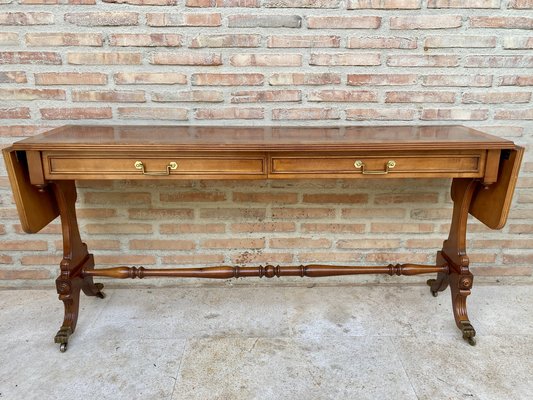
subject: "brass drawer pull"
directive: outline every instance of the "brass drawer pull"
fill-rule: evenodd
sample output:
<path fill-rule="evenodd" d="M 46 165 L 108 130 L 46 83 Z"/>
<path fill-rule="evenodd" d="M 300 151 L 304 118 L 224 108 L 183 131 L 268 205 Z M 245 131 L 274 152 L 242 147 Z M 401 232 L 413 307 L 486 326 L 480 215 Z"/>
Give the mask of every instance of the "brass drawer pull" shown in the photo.
<path fill-rule="evenodd" d="M 135 161 L 134 166 L 137 169 L 141 170 L 143 175 L 159 176 L 163 176 L 170 175 L 170 171 L 172 170 L 176 170 L 178 166 L 179 165 L 175 162 L 170 162 L 166 167 L 166 171 L 156 172 L 147 172 L 144 165 L 142 161 Z"/>
<path fill-rule="evenodd" d="M 396 162 L 394 160 L 390 160 L 386 163 L 385 170 L 383 171 L 366 171 L 364 162 L 360 160 L 356 160 L 354 164 L 355 168 L 362 168 L 362 174 L 365 175 L 371 175 L 371 174 L 375 175 L 388 174 L 390 169 L 394 168 L 396 166 Z"/>

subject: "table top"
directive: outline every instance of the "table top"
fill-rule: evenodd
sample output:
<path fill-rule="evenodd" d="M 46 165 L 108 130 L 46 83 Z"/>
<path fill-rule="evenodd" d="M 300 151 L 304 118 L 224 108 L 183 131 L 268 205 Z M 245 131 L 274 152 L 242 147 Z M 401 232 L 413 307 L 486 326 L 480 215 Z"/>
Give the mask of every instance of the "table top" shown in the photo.
<path fill-rule="evenodd" d="M 49 130 L 38 135 L 16 142 L 13 146 L 15 150 L 97 150 L 114 150 L 203 151 L 344 151 L 367 150 L 412 150 L 509 149 L 514 148 L 514 142 L 459 125 L 447 126 L 390 126 L 302 127 L 288 127 L 272 126 L 268 127 L 218 126 L 106 126 L 68 125 Z"/>

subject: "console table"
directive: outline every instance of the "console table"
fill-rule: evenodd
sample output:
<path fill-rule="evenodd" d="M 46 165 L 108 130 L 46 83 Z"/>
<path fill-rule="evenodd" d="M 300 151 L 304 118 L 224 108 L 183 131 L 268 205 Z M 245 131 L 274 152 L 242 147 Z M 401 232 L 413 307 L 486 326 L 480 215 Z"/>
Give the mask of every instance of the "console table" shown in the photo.
<path fill-rule="evenodd" d="M 63 256 L 56 285 L 59 298 L 64 304 L 64 321 L 54 340 L 64 352 L 75 329 L 78 316 L 80 291 L 89 296 L 104 297 L 102 283 L 94 283 L 93 277 L 121 278 L 180 277 L 213 278 L 295 276 L 318 277 L 367 273 L 398 275 L 437 273 L 436 279 L 427 280 L 433 296 L 450 286 L 455 321 L 463 336 L 470 344 L 474 344 L 475 331 L 468 319 L 466 300 L 471 291 L 473 279 L 466 250 L 467 217 L 470 213 L 491 229 L 501 229 L 506 221 L 524 149 L 509 141 L 462 126 L 319 127 L 239 127 L 193 126 L 160 127 L 148 126 L 63 126 L 17 142 L 3 151 L 20 220 L 25 233 L 36 233 L 57 217 L 61 218 L 63 241 Z M 76 217 L 76 180 L 112 180 L 135 179 L 147 180 L 214 179 L 296 179 L 329 179 L 452 178 L 451 193 L 454 205 L 449 236 L 436 256 L 435 265 L 391 264 L 384 266 L 345 266 L 319 265 L 242 267 L 220 266 L 168 269 L 153 269 L 123 266 L 95 269 L 93 256 L 81 240 Z"/>

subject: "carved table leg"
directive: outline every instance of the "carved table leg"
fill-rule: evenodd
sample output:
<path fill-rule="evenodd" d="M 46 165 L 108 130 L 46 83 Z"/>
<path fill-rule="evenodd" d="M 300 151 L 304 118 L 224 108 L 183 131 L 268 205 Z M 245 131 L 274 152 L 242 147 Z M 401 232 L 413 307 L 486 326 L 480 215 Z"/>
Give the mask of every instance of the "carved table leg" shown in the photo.
<path fill-rule="evenodd" d="M 452 305 L 456 324 L 462 332 L 464 339 L 468 341 L 471 346 L 475 344 L 474 337 L 476 333 L 469 320 L 467 312 L 466 302 L 466 298 L 470 293 L 473 282 L 473 276 L 469 269 L 469 259 L 466 253 L 466 235 L 468 214 L 472 197 L 478 183 L 476 180 L 467 178 L 455 178 L 452 183 L 452 198 L 454 202 L 452 221 L 448 238 L 444 243 L 442 251 L 437 254 L 437 262 L 446 261 L 449 266 L 449 275 L 445 277 L 443 273 L 439 273 L 437 280 L 432 280 L 428 281 L 433 294 L 444 289 L 450 284 L 452 300 Z"/>
<path fill-rule="evenodd" d="M 431 292 L 434 297 L 437 297 L 439 291 L 444 291 L 448 287 L 449 283 L 449 271 L 445 272 L 439 272 L 436 279 L 430 279 L 426 282 L 430 287 Z M 438 266 L 447 264 L 447 262 L 442 255 L 440 251 L 437 254 L 437 258 L 436 263 Z"/>
<path fill-rule="evenodd" d="M 69 337 L 75 331 L 79 309 L 80 289 L 89 296 L 105 297 L 101 291 L 103 284 L 94 284 L 92 276 L 82 277 L 82 269 L 92 269 L 94 265 L 93 255 L 88 253 L 86 244 L 81 241 L 75 210 L 75 203 L 77 195 L 74 181 L 54 181 L 52 185 L 60 212 L 63 240 L 63 258 L 60 264 L 60 274 L 56 281 L 56 286 L 59 298 L 64 303 L 65 311 L 63 324 L 55 337 L 55 342 L 60 344 L 60 351 L 66 351 Z"/>

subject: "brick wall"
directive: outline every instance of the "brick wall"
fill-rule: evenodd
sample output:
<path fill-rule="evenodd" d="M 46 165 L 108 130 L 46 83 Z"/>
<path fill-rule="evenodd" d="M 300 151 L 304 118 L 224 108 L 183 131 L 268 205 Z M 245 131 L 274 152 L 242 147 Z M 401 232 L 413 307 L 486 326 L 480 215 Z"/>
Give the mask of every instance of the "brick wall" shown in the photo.
<path fill-rule="evenodd" d="M 0 146 L 38 132 L 41 128 L 70 123 L 95 124 L 248 124 L 319 125 L 464 124 L 529 145 L 533 136 L 533 33 L 533 0 L 45 0 L 0 0 Z M 377 181 L 369 182 L 341 180 L 335 182 L 317 181 L 232 182 L 178 182 L 163 186 L 134 182 L 86 182 L 79 185 L 80 227 L 99 265 L 136 264 L 165 266 L 209 264 L 302 263 L 327 261 L 362 264 L 404 261 L 431 262 L 447 231 L 451 211 L 447 181 Z M 502 231 L 492 232 L 472 220 L 470 250 L 474 273 L 486 280 L 532 281 L 533 243 L 533 160 L 527 152 L 509 223 Z M 40 235 L 29 236 L 21 233 L 3 165 L 0 170 L 0 286 L 51 284 L 56 274 L 61 245 L 57 220 Z M 383 277 L 359 277 L 374 282 L 389 281 Z"/>

